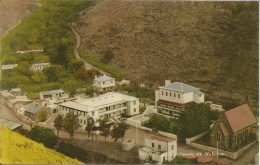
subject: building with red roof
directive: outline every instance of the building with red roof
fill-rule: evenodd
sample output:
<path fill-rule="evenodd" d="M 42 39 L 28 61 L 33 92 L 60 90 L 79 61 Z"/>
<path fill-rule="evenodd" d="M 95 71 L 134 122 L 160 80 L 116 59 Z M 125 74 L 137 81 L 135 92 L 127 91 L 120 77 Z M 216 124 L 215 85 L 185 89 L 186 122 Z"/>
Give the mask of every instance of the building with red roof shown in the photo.
<path fill-rule="evenodd" d="M 222 113 L 212 129 L 210 135 L 210 142 L 213 146 L 224 149 L 231 149 L 233 150 L 240 146 L 240 145 L 248 140 L 251 127 L 257 123 L 257 121 L 248 104 L 244 104 L 242 105 Z"/>
<path fill-rule="evenodd" d="M 162 163 L 166 161 L 170 161 L 170 160 L 174 159 L 177 153 L 177 142 L 176 140 L 161 136 L 157 135 L 153 135 L 148 138 L 145 138 L 145 146 L 141 148 L 138 150 L 139 158 L 142 160 L 147 160 L 145 161 L 152 160 L 153 160 L 159 163 Z"/>

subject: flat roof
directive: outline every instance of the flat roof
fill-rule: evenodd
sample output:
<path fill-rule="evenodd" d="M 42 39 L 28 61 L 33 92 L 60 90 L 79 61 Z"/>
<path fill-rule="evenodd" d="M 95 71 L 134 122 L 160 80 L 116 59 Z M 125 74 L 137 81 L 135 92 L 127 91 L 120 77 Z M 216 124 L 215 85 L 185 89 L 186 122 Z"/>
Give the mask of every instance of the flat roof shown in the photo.
<path fill-rule="evenodd" d="M 32 65 L 36 66 L 47 66 L 51 64 L 49 63 L 36 63 Z"/>
<path fill-rule="evenodd" d="M 56 90 L 44 91 L 40 92 L 40 94 L 47 95 L 55 94 L 64 93 L 64 90 L 60 89 Z"/>
<path fill-rule="evenodd" d="M 116 92 L 110 92 L 105 94 L 90 98 L 79 99 L 74 101 L 70 101 L 62 103 L 59 105 L 83 111 L 92 111 L 99 107 L 115 103 L 118 103 L 128 101 L 133 101 L 138 100 L 138 98 L 131 96 L 123 94 Z"/>

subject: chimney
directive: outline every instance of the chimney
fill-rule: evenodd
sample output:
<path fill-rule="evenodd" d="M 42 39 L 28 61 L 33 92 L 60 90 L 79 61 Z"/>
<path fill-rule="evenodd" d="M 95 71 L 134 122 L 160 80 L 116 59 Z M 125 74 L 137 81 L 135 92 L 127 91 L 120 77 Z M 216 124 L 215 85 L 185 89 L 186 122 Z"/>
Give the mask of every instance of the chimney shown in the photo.
<path fill-rule="evenodd" d="M 165 80 L 165 86 L 166 86 L 170 84 L 171 84 L 171 80 Z"/>

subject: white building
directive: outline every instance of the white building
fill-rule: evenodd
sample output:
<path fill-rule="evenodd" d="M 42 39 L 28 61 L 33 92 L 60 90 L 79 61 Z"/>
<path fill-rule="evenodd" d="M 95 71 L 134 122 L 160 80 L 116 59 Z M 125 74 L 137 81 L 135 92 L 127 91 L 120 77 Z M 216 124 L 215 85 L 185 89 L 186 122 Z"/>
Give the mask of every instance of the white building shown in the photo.
<path fill-rule="evenodd" d="M 59 104 L 59 113 L 63 116 L 70 112 L 74 112 L 75 115 L 78 115 L 79 123 L 82 126 L 86 126 L 88 117 L 92 117 L 96 123 L 100 118 L 106 117 L 109 119 L 113 119 L 113 120 L 117 119 L 122 116 L 121 115 L 121 114 L 125 114 L 130 115 L 130 116 L 139 114 L 139 99 L 132 96 L 130 96 L 123 94 L 115 92 L 108 92 L 110 93 L 103 94 L 95 97 L 89 98 L 80 99 L 72 101 L 70 101 Z"/>
<path fill-rule="evenodd" d="M 161 164 L 162 163 L 166 161 L 169 161 L 175 158 L 177 153 L 177 141 L 166 137 L 155 135 L 153 135 L 148 138 L 145 138 L 145 147 L 138 149 L 138 151 L 139 159 L 147 161 L 151 161 L 152 160 L 157 162 Z"/>
<path fill-rule="evenodd" d="M 115 90 L 116 87 L 115 80 L 114 78 L 107 76 L 105 74 L 102 76 L 98 76 L 100 77 L 95 76 L 95 79 L 93 81 L 93 89 L 95 92 L 102 93 L 109 92 Z"/>
<path fill-rule="evenodd" d="M 68 94 L 65 93 L 64 90 L 60 89 L 56 90 L 54 90 L 39 92 L 40 99 L 43 100 L 49 101 L 52 100 L 56 100 L 65 99 L 69 98 Z"/>
<path fill-rule="evenodd" d="M 51 64 L 47 62 L 48 63 L 36 63 L 31 65 L 31 70 L 35 71 L 33 72 L 38 72 L 44 69 L 45 68 L 49 67 L 50 65 L 51 67 Z"/>
<path fill-rule="evenodd" d="M 185 83 L 177 82 L 171 83 L 170 79 L 165 81 L 165 86 L 161 87 L 159 87 L 159 90 L 155 91 L 155 103 L 157 107 L 159 113 L 162 113 L 178 118 L 179 114 L 186 107 L 195 103 L 204 103 L 204 93 L 199 90 L 200 89 L 186 84 Z"/>

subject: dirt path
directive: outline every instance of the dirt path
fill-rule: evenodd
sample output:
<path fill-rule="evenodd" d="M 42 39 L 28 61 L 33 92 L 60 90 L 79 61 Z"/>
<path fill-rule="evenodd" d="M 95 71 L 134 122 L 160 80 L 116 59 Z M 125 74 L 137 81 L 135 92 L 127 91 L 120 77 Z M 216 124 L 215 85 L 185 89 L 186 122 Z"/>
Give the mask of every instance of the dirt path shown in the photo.
<path fill-rule="evenodd" d="M 87 62 L 82 58 L 79 56 L 78 49 L 80 46 L 81 40 L 80 36 L 75 30 L 72 26 L 70 22 L 69 24 L 71 29 L 75 35 L 76 39 L 76 45 L 75 43 L 74 53 L 77 59 L 81 60 L 84 64 L 86 69 L 95 69 L 100 71 L 98 72 L 101 72 L 103 74 L 109 75 L 109 74 L 92 65 Z"/>

